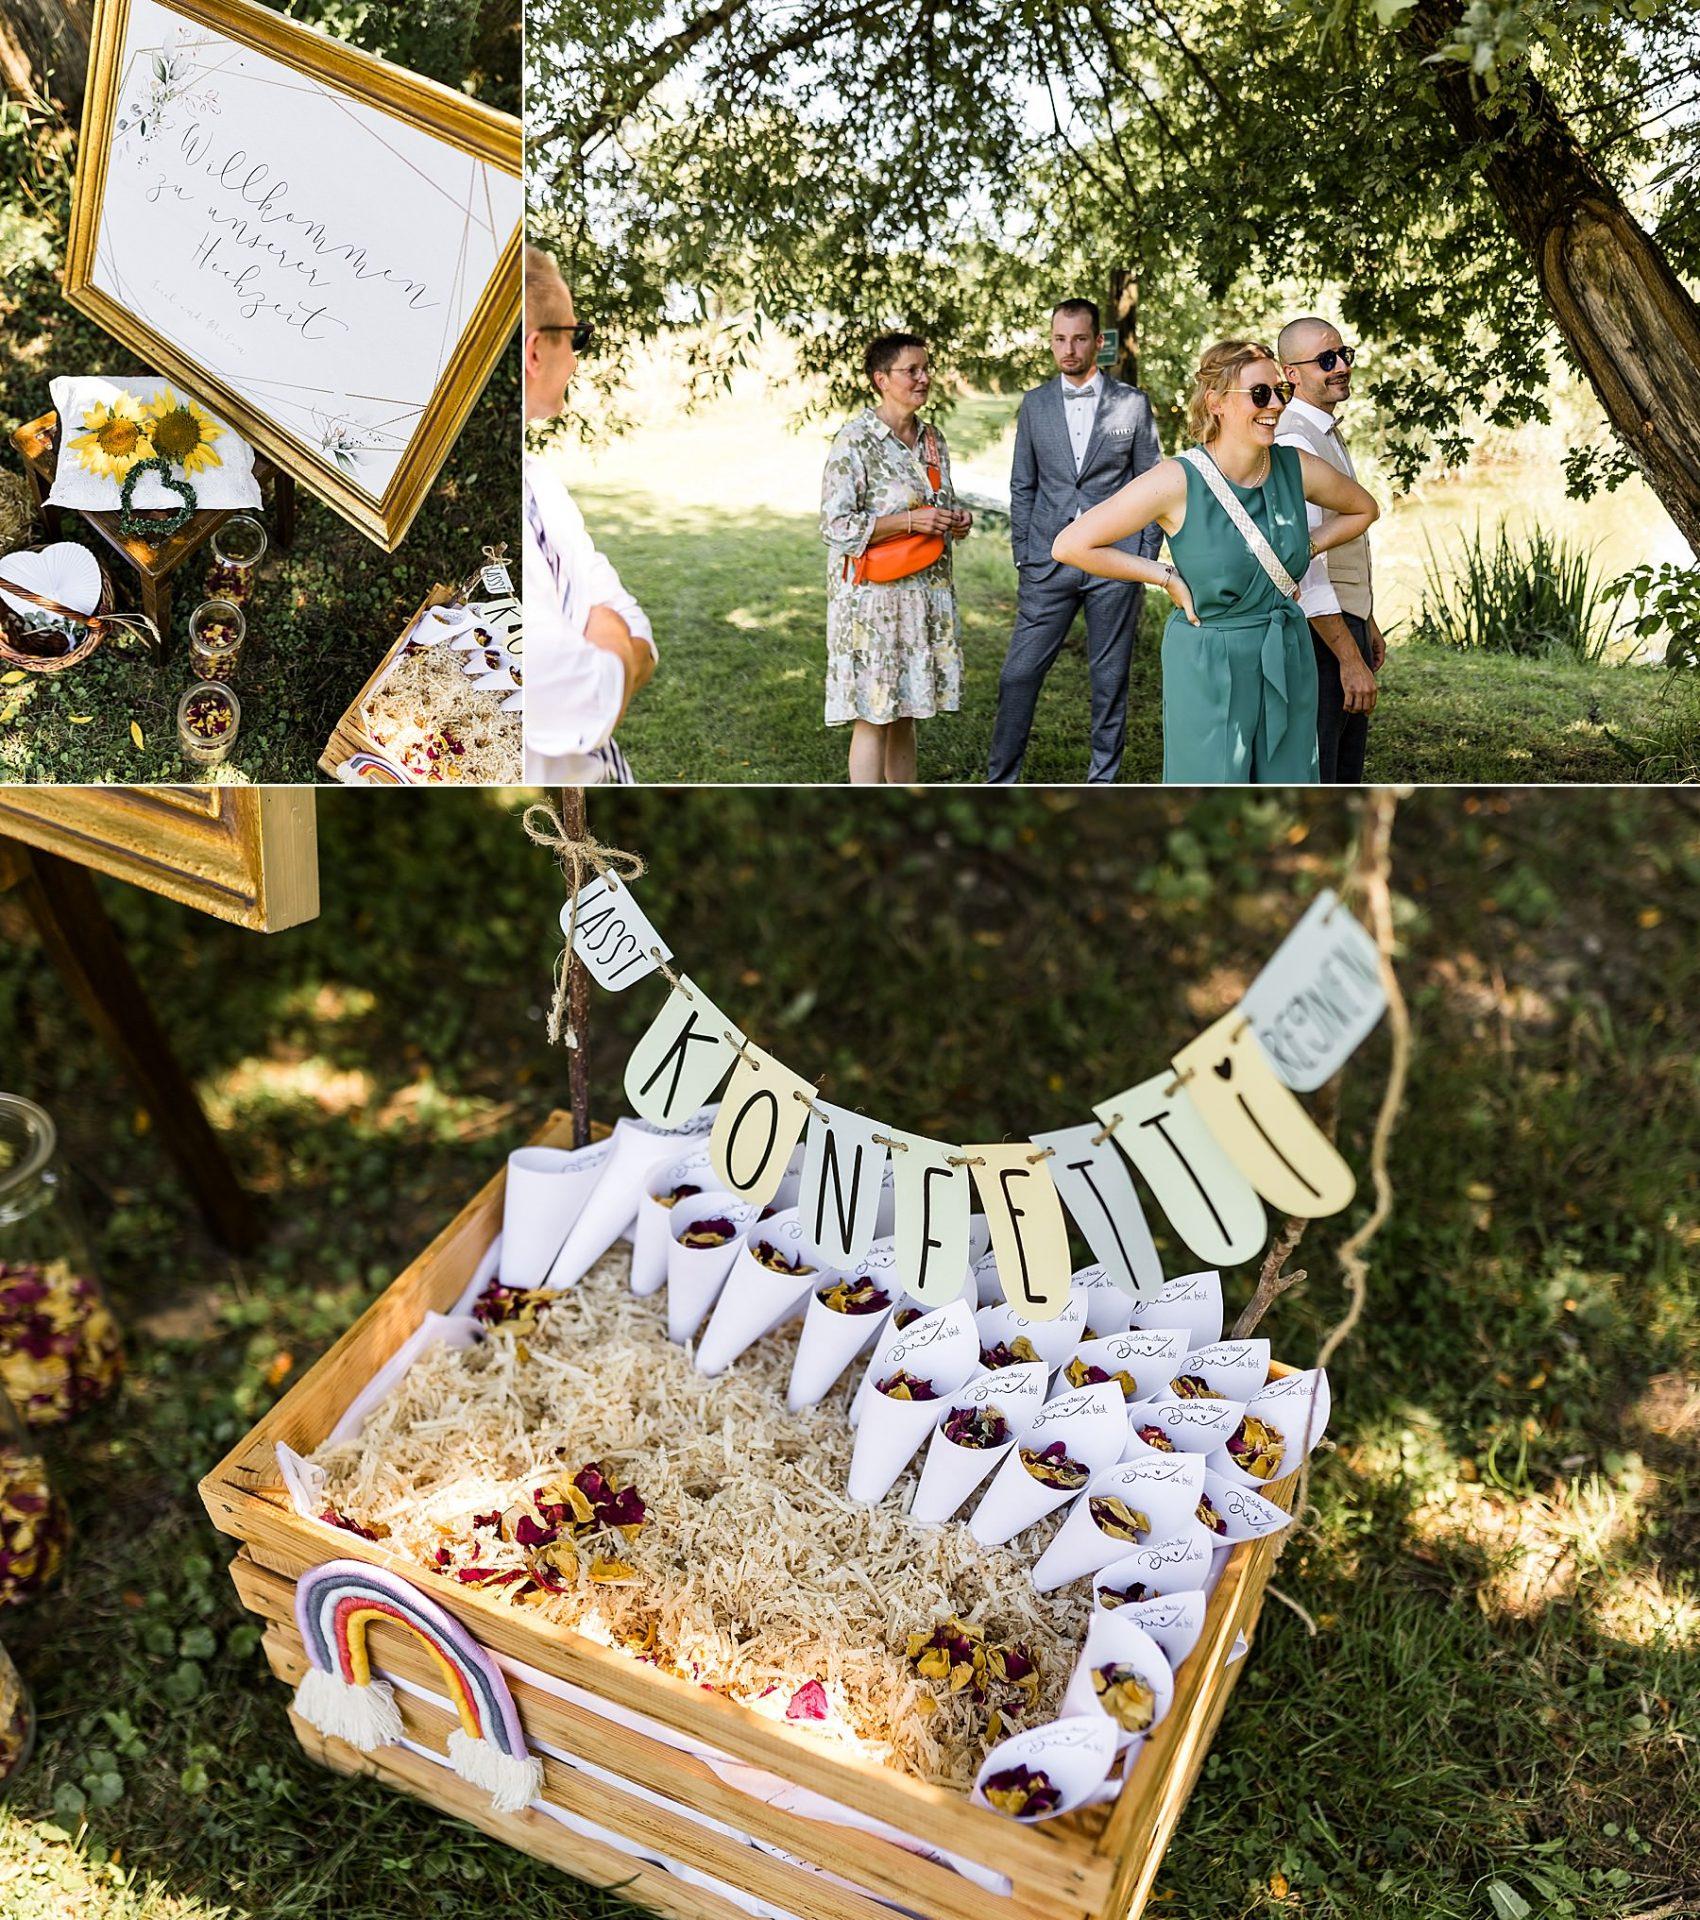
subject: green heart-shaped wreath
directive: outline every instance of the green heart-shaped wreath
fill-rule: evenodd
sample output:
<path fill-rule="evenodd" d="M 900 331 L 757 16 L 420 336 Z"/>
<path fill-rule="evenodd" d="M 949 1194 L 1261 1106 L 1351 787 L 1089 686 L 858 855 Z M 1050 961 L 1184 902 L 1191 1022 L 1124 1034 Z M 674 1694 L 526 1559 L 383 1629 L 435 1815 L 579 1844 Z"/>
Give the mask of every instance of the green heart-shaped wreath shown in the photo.
<path fill-rule="evenodd" d="M 197 511 L 198 497 L 193 485 L 183 476 L 175 474 L 166 458 L 156 457 L 136 462 L 128 471 L 123 480 L 118 530 L 123 537 L 140 539 L 156 548 L 183 527 Z M 141 476 L 150 471 L 157 472 L 163 487 L 179 495 L 184 503 L 163 519 L 152 518 L 152 510 L 137 510 L 132 505 L 134 491 Z"/>

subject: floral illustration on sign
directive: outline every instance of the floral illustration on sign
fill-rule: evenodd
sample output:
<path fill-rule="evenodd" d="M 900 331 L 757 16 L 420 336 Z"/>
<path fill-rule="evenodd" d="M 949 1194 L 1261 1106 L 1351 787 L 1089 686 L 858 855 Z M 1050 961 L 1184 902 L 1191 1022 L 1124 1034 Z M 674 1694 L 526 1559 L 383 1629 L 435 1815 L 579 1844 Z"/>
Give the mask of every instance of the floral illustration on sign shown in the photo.
<path fill-rule="evenodd" d="M 175 32 L 163 47 L 140 50 L 146 65 L 138 69 L 145 77 L 145 89 L 140 99 L 132 99 L 120 112 L 114 132 L 121 139 L 134 132 L 144 147 L 176 125 L 172 109 L 180 103 L 197 112 L 216 114 L 220 112 L 217 90 L 197 83 L 203 78 L 195 56 L 212 43 L 208 36 L 187 41 Z"/>
<path fill-rule="evenodd" d="M 314 409 L 312 417 L 318 436 L 317 446 L 341 471 L 357 476 L 362 460 L 371 453 L 390 450 L 401 444 L 395 437 L 375 428 L 365 427 L 346 414 L 331 416 Z"/>

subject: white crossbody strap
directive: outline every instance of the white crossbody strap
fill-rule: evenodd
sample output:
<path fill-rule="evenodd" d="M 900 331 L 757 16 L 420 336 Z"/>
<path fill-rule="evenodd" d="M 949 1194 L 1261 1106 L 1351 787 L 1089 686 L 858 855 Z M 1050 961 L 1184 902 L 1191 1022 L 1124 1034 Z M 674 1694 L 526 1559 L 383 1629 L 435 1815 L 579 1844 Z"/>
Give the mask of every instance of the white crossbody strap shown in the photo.
<path fill-rule="evenodd" d="M 1179 456 L 1198 471 L 1268 577 L 1285 598 L 1298 599 L 1300 588 L 1239 500 L 1213 460 L 1203 449 L 1194 447 L 1183 450 Z"/>

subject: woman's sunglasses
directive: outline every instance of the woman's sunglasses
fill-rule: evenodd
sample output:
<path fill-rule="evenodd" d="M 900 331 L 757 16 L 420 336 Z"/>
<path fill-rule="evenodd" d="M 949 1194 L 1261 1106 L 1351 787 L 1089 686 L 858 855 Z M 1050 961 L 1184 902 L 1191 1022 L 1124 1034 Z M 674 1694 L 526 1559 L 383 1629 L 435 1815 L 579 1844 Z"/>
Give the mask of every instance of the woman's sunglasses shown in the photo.
<path fill-rule="evenodd" d="M 1337 350 L 1327 350 L 1308 360 L 1301 360 L 1288 363 L 1297 365 L 1315 364 L 1325 373 L 1332 371 L 1338 363 L 1349 369 L 1355 365 L 1356 349 L 1350 346 L 1344 346 Z"/>
<path fill-rule="evenodd" d="M 594 338 L 594 324 L 587 320 L 579 320 L 572 323 L 559 323 L 542 325 L 531 329 L 532 332 L 550 334 L 569 333 L 574 353 L 583 354 L 587 352 Z"/>
<path fill-rule="evenodd" d="M 1284 381 L 1273 384 L 1259 383 L 1235 390 L 1249 395 L 1258 409 L 1268 406 L 1272 399 L 1278 399 L 1283 408 L 1292 398 L 1295 391 L 1293 383 Z"/>

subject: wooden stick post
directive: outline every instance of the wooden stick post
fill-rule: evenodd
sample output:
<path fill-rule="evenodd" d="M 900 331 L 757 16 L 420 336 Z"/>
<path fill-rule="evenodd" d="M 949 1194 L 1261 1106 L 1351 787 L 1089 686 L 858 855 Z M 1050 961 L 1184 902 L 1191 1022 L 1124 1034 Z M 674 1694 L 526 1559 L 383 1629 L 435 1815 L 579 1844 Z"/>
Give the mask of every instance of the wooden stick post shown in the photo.
<path fill-rule="evenodd" d="M 567 955 L 568 1020 L 573 1042 L 569 1049 L 569 1083 L 575 1147 L 585 1145 L 589 1139 L 588 1017 L 589 1007 L 589 985 L 586 971 L 573 952 Z M 583 787 L 562 787 L 560 794 L 560 819 L 567 834 L 577 842 L 587 840 L 587 811 Z"/>

